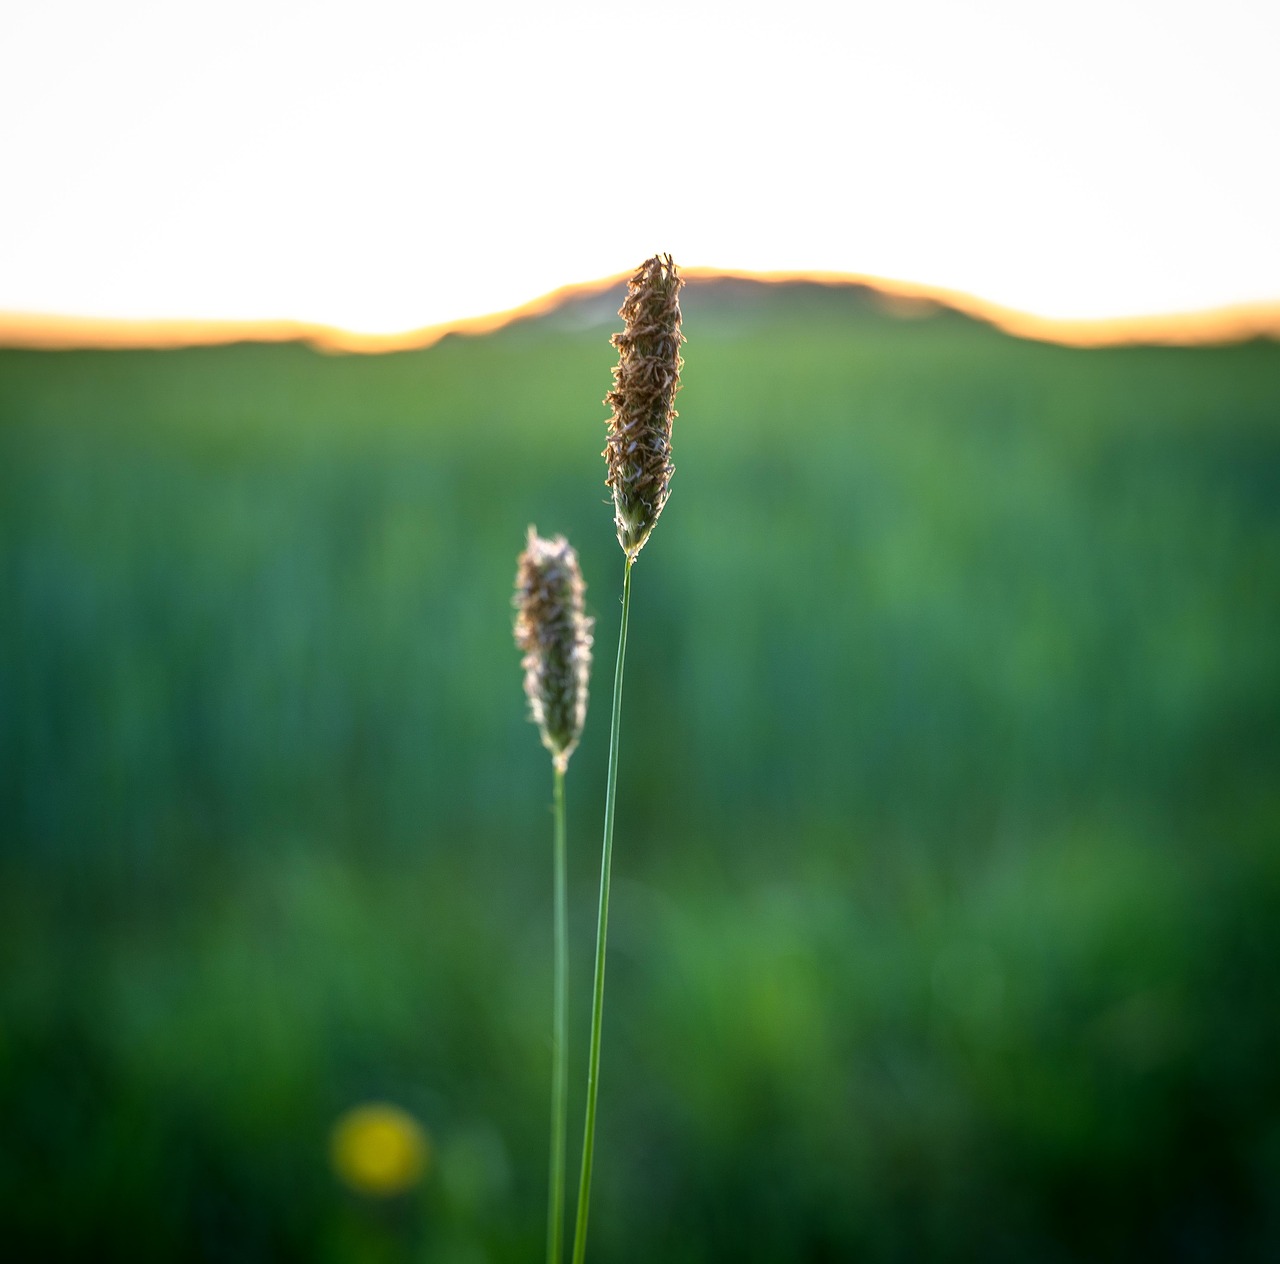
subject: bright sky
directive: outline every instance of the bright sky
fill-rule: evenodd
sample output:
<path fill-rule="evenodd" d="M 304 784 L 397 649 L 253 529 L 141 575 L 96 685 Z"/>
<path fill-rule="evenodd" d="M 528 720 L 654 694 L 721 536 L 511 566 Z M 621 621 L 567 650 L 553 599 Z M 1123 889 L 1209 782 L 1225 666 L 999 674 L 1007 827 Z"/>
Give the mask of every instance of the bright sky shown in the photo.
<path fill-rule="evenodd" d="M 687 267 L 861 273 L 941 286 L 1042 315 L 1084 319 L 1280 299 L 1280 5 L 1274 0 L 835 0 L 497 3 L 465 0 L 34 0 L 7 4 L 0 19 L 0 310 L 137 318 L 292 319 L 381 333 L 513 308 L 559 287 L 624 272 L 659 249 Z"/>

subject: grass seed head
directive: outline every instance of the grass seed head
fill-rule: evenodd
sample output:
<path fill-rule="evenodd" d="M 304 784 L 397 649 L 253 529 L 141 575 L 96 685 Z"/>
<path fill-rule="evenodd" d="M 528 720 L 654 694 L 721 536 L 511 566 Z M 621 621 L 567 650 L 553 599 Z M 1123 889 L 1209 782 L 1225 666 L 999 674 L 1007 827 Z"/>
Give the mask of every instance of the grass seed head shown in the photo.
<path fill-rule="evenodd" d="M 576 553 L 563 536 L 545 540 L 530 526 L 526 550 L 519 555 L 514 602 L 517 608 L 514 633 L 517 646 L 523 651 L 524 685 L 533 721 L 539 726 L 542 742 L 552 754 L 557 767 L 563 772 L 582 732 L 587 709 L 593 621 L 584 614 L 585 587 Z"/>
<path fill-rule="evenodd" d="M 671 424 L 677 415 L 673 407 L 681 368 L 681 312 L 677 294 L 683 282 L 670 255 L 658 255 L 646 261 L 629 281 L 627 295 L 619 312 L 626 326 L 611 339 L 620 356 L 614 372 L 614 387 L 604 400 L 612 409 L 604 455 L 608 471 L 606 482 L 613 492 L 618 541 L 632 562 L 650 534 L 667 501 L 674 467 L 671 457 Z"/>

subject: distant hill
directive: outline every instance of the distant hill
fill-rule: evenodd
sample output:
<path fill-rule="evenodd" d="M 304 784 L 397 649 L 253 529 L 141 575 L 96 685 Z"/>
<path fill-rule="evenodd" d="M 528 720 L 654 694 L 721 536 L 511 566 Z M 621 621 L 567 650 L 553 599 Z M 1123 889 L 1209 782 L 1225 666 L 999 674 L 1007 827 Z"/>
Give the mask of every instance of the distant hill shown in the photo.
<path fill-rule="evenodd" d="M 917 320 L 946 316 L 970 319 L 964 313 L 938 300 L 901 295 L 858 281 L 793 278 L 778 280 L 741 276 L 694 273 L 688 275 L 680 296 L 685 319 L 725 332 L 750 332 L 770 323 L 799 317 L 871 320 Z M 535 326 L 570 331 L 621 326 L 618 311 L 625 294 L 625 281 L 570 290 L 549 299 L 546 306 L 518 315 L 507 327 Z"/>
<path fill-rule="evenodd" d="M 768 324 L 797 319 L 884 324 L 912 321 L 963 323 L 996 329 L 1018 337 L 1076 345 L 1232 343 L 1257 338 L 1280 339 L 1280 303 L 1252 303 L 1212 311 L 1087 321 L 1061 321 L 1003 308 L 968 295 L 876 279 L 816 274 L 811 276 L 722 274 L 687 270 L 682 301 L 687 320 L 696 321 L 701 331 L 736 336 L 753 332 Z M 573 331 L 619 327 L 618 311 L 625 293 L 625 277 L 566 287 L 507 312 L 391 334 L 371 334 L 303 322 L 175 320 L 161 321 L 108 320 L 0 311 L 0 347 L 61 348 L 153 347 L 236 343 L 305 342 L 329 350 L 373 353 L 426 347 L 449 335 L 479 335 L 497 331 Z"/>

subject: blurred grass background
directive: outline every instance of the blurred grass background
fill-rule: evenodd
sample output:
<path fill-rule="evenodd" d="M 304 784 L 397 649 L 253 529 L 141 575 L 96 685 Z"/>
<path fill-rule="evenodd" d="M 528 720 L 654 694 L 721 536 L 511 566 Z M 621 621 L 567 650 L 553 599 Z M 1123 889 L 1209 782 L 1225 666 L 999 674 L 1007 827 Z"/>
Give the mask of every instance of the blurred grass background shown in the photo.
<path fill-rule="evenodd" d="M 1280 345 L 1076 350 L 1016 340 L 950 312 L 900 320 L 857 290 L 691 284 L 685 294 L 686 363 L 673 498 L 637 566 L 627 683 L 591 1256 L 597 1261 L 1257 1260 L 1280 1254 L 1280 1018 L 1274 973 L 1280 954 Z M 525 714 L 508 601 L 526 526 L 568 534 L 580 551 L 598 626 L 593 710 L 569 776 L 573 987 L 571 1166 L 578 1156 L 611 677 L 622 567 L 599 459 L 612 355 L 597 304 L 407 354 L 344 359 L 289 345 L 137 352 L 0 352 L 0 1234 L 12 1259 L 529 1262 L 543 1253 L 550 1008 L 550 765 Z M 409 1111 L 431 1138 L 427 1173 L 407 1194 L 379 1201 L 344 1185 L 329 1164 L 329 1134 L 347 1109 L 371 1100 Z"/>

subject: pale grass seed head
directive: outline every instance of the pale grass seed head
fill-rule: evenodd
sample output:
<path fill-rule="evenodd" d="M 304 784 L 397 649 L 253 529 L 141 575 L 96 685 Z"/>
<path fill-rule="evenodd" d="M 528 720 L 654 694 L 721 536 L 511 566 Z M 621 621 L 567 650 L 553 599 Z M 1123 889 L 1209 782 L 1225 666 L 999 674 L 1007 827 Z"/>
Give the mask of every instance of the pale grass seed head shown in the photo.
<path fill-rule="evenodd" d="M 621 358 L 614 371 L 614 387 L 604 400 L 612 409 L 604 455 L 608 471 L 606 482 L 614 496 L 617 537 L 630 562 L 635 560 L 667 502 L 674 467 L 671 457 L 671 435 L 681 366 L 681 313 L 677 294 L 683 282 L 669 253 L 648 259 L 629 281 L 626 298 L 619 312 L 626 326 L 611 339 Z"/>
<path fill-rule="evenodd" d="M 593 620 L 584 614 L 585 587 L 576 553 L 563 536 L 545 540 L 530 526 L 526 550 L 519 555 L 514 602 L 517 608 L 514 632 L 517 647 L 523 651 L 524 685 L 533 721 L 539 726 L 542 742 L 552 754 L 556 767 L 563 773 L 582 733 L 586 715 L 591 658 Z"/>

